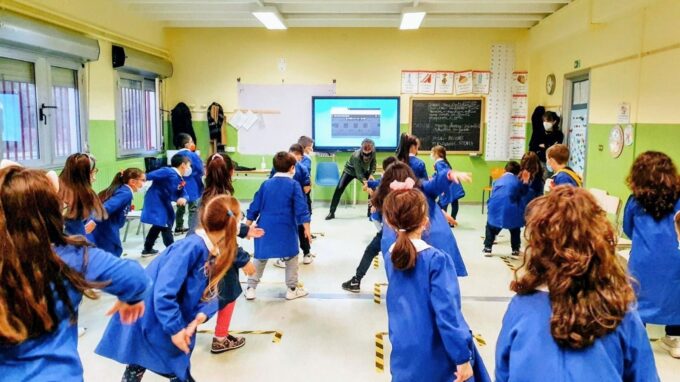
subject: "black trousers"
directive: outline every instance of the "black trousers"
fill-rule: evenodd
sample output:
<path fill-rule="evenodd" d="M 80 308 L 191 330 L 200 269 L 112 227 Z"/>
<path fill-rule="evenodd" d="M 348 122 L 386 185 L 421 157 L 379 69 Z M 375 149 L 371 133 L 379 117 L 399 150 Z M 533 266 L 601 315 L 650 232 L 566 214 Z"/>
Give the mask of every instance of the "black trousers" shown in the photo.
<path fill-rule="evenodd" d="M 170 227 L 165 227 L 157 226 L 153 225 L 150 229 L 145 240 L 144 246 L 144 250 L 147 251 L 152 250 L 159 235 L 161 233 L 163 242 L 166 247 L 170 246 L 174 242 L 174 238 Z"/>
<path fill-rule="evenodd" d="M 484 243 L 484 248 L 491 249 L 496 237 L 502 229 L 498 227 L 492 226 L 487 223 L 486 228 L 486 233 Z M 512 228 L 514 229 L 509 229 L 511 237 L 511 245 L 512 251 L 519 251 L 521 246 L 521 234 L 520 236 L 521 228 Z"/>
<path fill-rule="evenodd" d="M 356 274 L 355 276 L 359 281 L 364 277 L 370 267 L 373 260 L 379 253 L 381 249 L 380 245 L 382 237 L 382 230 L 380 230 L 371 241 L 366 248 L 359 265 L 356 270 Z"/>
<path fill-rule="evenodd" d="M 667 325 L 665 328 L 666 335 L 671 336 L 680 336 L 680 325 Z"/>
<path fill-rule="evenodd" d="M 121 382 L 141 382 L 143 376 L 147 369 L 138 365 L 128 365 L 125 370 L 122 378 Z M 169 379 L 170 382 L 183 382 L 177 376 L 172 375 L 158 374 L 164 377 Z M 193 382 L 195 381 L 190 375 L 189 378 L 186 382 Z"/>
<path fill-rule="evenodd" d="M 343 172 L 340 178 L 333 195 L 330 208 L 330 214 L 334 214 L 340 201 L 342 195 L 346 188 L 356 177 L 354 176 Z"/>
<path fill-rule="evenodd" d="M 457 215 L 459 210 L 459 200 L 455 200 L 450 204 L 451 208 L 451 210 L 450 215 L 455 219 L 457 219 Z M 448 206 L 446 205 L 441 208 L 445 211 L 443 212 L 447 212 Z"/>
<path fill-rule="evenodd" d="M 309 240 L 305 237 L 304 232 L 304 226 L 302 225 L 298 225 L 298 236 L 299 238 L 300 248 L 303 252 L 303 255 L 307 255 L 310 253 L 311 247 Z"/>

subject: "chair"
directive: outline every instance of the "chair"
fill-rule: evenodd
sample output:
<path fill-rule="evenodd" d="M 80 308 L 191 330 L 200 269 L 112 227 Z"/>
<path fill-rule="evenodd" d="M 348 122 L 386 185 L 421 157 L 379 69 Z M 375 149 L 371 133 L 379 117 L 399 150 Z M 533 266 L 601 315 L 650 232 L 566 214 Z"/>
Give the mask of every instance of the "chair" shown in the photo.
<path fill-rule="evenodd" d="M 489 198 L 492 190 L 493 183 L 498 179 L 505 173 L 505 169 L 501 167 L 497 167 L 490 170 L 489 182 L 488 186 L 484 187 L 482 191 L 482 214 L 484 214 L 486 195 L 488 191 Z"/>
<path fill-rule="evenodd" d="M 139 220 L 139 223 L 136 234 L 139 235 L 140 231 L 140 229 L 143 230 L 143 235 L 146 236 L 146 234 L 144 226 L 142 222 L 141 221 L 141 210 L 134 210 L 129 212 L 126 218 L 126 223 L 125 227 L 124 236 L 122 242 L 126 242 L 129 230 L 130 223 L 134 220 Z"/>
<path fill-rule="evenodd" d="M 608 216 L 613 216 L 613 220 L 612 223 L 616 230 L 618 238 L 617 243 L 617 250 L 620 250 L 630 248 L 632 244 L 631 240 L 624 238 L 621 234 L 622 228 L 619 220 L 622 204 L 621 199 L 615 196 L 609 194 L 604 190 L 593 188 L 589 189 L 589 191 L 595 198 L 602 209 L 606 212 Z"/>
<path fill-rule="evenodd" d="M 336 187 L 340 178 L 340 174 L 336 162 L 318 162 L 316 170 L 315 185 L 326 187 Z"/>

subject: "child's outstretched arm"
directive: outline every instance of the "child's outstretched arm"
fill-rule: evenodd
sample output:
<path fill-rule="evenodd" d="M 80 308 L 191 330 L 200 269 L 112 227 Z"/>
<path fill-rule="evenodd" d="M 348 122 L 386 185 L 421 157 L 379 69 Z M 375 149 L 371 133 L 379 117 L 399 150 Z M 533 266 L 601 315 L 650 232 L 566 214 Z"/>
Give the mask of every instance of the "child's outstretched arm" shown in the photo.
<path fill-rule="evenodd" d="M 254 194 L 253 199 L 247 211 L 246 216 L 247 222 L 245 223 L 249 226 L 258 219 L 261 210 L 262 204 L 262 198 L 261 193 L 261 189 Z"/>

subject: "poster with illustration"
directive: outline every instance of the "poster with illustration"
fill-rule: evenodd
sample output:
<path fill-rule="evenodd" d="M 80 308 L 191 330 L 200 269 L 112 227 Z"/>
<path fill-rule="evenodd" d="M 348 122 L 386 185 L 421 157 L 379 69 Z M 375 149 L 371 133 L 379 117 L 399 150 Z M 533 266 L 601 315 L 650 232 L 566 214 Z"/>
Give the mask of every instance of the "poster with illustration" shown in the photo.
<path fill-rule="evenodd" d="M 418 90 L 418 71 L 401 71 L 401 94 L 417 94 Z"/>
<path fill-rule="evenodd" d="M 473 84 L 472 75 L 472 71 L 466 71 L 462 72 L 455 72 L 455 91 L 456 95 L 468 94 L 472 93 Z"/>
<path fill-rule="evenodd" d="M 453 94 L 454 72 L 441 71 L 436 73 L 436 77 L 435 94 Z"/>
<path fill-rule="evenodd" d="M 583 178 L 585 167 L 586 143 L 588 108 L 574 108 L 571 113 L 571 120 L 569 132 L 568 144 L 570 153 L 569 166 Z"/>
<path fill-rule="evenodd" d="M 423 94 L 434 94 L 435 88 L 435 76 L 436 76 L 435 72 L 419 72 L 418 93 Z"/>
<path fill-rule="evenodd" d="M 524 71 L 515 71 L 512 75 L 512 95 L 528 95 L 528 72 Z"/>
<path fill-rule="evenodd" d="M 489 89 L 491 73 L 490 71 L 473 71 L 472 74 L 472 92 L 475 94 L 489 94 Z"/>

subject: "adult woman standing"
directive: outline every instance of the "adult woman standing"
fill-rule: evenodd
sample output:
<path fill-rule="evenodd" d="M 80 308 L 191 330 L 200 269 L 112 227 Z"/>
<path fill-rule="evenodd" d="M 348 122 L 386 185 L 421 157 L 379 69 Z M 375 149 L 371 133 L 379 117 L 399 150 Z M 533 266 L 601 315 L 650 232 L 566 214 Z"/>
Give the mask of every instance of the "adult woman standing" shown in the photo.
<path fill-rule="evenodd" d="M 335 218 L 335 212 L 339 203 L 341 195 L 352 180 L 356 179 L 365 184 L 376 170 L 376 152 L 373 140 L 367 138 L 362 141 L 361 148 L 354 151 L 346 163 L 342 174 L 337 185 L 332 199 L 329 213 L 325 219 L 330 220 Z"/>
<path fill-rule="evenodd" d="M 538 156 L 545 169 L 546 159 L 546 152 L 552 145 L 563 143 L 564 138 L 564 134 L 561 129 L 561 120 L 557 113 L 550 111 L 545 111 L 544 106 L 537 106 L 532 115 L 532 134 L 529 145 L 529 151 L 535 152 Z"/>

